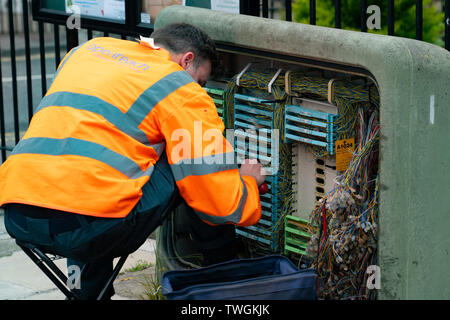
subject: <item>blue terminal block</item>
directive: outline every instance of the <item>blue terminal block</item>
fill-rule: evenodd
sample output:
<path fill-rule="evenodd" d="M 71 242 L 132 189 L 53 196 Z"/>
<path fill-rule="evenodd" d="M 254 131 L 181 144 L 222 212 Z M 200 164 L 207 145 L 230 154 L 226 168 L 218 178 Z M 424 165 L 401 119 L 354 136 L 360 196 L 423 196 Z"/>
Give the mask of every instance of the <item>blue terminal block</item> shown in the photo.
<path fill-rule="evenodd" d="M 335 122 L 337 118 L 337 115 L 309 109 L 294 105 L 285 105 L 285 137 L 286 143 L 300 142 L 325 148 L 330 155 L 335 154 L 336 127 Z"/>
<path fill-rule="evenodd" d="M 273 228 L 278 225 L 280 205 L 278 197 L 278 185 L 280 180 L 277 174 L 279 154 L 274 154 L 274 152 L 279 153 L 278 148 L 273 148 L 275 143 L 274 138 L 278 140 L 278 136 L 273 136 L 275 103 L 256 97 L 240 94 L 234 94 L 234 107 L 235 151 L 238 159 L 250 158 L 257 159 L 263 164 L 267 172 L 266 181 L 269 187 L 269 192 L 260 196 L 262 212 L 261 220 L 255 225 L 247 227 L 236 227 L 236 233 L 241 236 L 259 242 L 273 252 L 280 252 L 282 245 L 278 242 L 279 234 Z"/>

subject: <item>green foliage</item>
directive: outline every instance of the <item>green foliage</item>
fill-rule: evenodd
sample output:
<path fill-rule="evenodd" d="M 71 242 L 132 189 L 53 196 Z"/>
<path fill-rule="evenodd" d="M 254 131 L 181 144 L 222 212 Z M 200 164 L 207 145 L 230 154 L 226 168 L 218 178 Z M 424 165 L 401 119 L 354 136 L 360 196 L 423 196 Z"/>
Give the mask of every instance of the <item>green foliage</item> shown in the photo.
<path fill-rule="evenodd" d="M 138 260 L 137 264 L 135 266 L 130 268 L 125 271 L 130 272 L 135 272 L 144 270 L 149 268 L 153 266 L 152 265 L 151 263 L 147 263 L 146 261 Z"/>
<path fill-rule="evenodd" d="M 439 6 L 432 0 L 423 0 L 423 40 L 443 47 L 444 23 L 444 14 Z M 395 36 L 410 38 L 415 38 L 416 34 L 416 12 L 415 1 L 409 0 L 396 0 L 394 9 L 395 23 Z M 341 24 L 343 29 L 361 31 L 360 4 L 360 0 L 341 0 Z M 335 27 L 334 0 L 318 0 L 316 3 L 316 24 L 322 26 L 331 27 Z M 297 22 L 309 24 L 309 0 L 295 0 L 293 4 L 293 20 Z M 381 30 L 369 30 L 369 32 L 380 34 L 388 34 L 388 4 L 387 0 L 368 0 L 366 6 L 377 5 L 381 8 Z M 366 16 L 371 16 L 371 13 Z"/>

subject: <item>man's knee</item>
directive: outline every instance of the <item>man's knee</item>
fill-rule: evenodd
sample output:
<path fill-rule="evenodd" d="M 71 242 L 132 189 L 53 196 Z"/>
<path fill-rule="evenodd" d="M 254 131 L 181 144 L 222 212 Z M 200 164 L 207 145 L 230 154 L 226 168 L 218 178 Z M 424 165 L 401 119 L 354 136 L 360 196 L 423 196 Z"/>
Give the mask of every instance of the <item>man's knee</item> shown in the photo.
<path fill-rule="evenodd" d="M 46 219 L 38 219 L 26 215 L 26 211 L 30 208 L 27 206 L 12 204 L 4 205 L 5 212 L 4 221 L 5 227 L 9 235 L 13 238 L 23 242 L 27 242 L 41 246 L 51 246 L 53 242 L 50 232 L 50 221 Z"/>

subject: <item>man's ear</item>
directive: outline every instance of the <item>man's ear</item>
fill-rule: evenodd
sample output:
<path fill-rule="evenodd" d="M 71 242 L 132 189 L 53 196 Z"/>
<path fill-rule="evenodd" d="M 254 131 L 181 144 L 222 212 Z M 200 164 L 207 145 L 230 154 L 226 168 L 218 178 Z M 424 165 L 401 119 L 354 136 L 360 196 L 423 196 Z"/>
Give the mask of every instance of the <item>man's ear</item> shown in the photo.
<path fill-rule="evenodd" d="M 194 60 L 195 57 L 193 52 L 189 51 L 187 52 L 182 54 L 180 58 L 180 62 L 179 63 L 181 67 L 186 70 L 188 68 L 193 64 Z"/>

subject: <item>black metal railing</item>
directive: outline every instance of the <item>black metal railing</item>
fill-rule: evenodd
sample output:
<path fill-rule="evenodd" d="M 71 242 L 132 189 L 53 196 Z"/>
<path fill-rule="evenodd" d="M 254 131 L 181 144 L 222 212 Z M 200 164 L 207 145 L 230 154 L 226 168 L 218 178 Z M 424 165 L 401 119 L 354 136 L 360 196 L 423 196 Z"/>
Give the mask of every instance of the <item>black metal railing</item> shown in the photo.
<path fill-rule="evenodd" d="M 3 27 L 7 26 L 0 35 L 0 76 L 1 80 L 0 89 L 0 134 L 1 144 L 0 146 L 2 163 L 6 158 L 7 154 L 21 138 L 20 127 L 20 122 L 22 122 L 22 127 L 26 126 L 31 119 L 33 114 L 33 86 L 32 63 L 31 58 L 32 52 L 30 35 L 31 33 L 29 20 L 30 14 L 31 1 L 25 0 L 16 1 L 8 0 L 6 4 L 6 15 L 4 11 L 0 12 L 2 18 L 8 20 L 7 24 L 2 24 Z M 18 46 L 16 41 L 17 29 L 21 29 L 20 33 L 23 39 L 22 56 L 17 58 Z M 26 97 L 26 102 L 23 103 L 27 110 L 26 115 L 19 104 L 19 98 Z M 23 69 L 18 70 L 17 59 L 23 57 L 25 64 Z M 21 5 L 22 14 L 18 15 L 15 11 L 12 5 Z M 25 82 L 25 86 L 19 86 L 19 78 L 21 82 Z M 45 66 L 41 65 L 41 69 L 45 72 Z M 39 28 L 40 33 L 44 33 L 43 29 Z M 9 36 L 9 41 L 5 41 L 7 36 Z M 8 42 L 9 48 L 4 47 Z M 39 45 L 44 46 L 43 41 Z M 5 72 L 8 68 L 10 73 Z M 22 75 L 18 75 L 19 70 Z"/>
<path fill-rule="evenodd" d="M 445 25 L 445 48 L 448 50 L 450 50 L 450 0 L 446 0 L 445 3 L 444 9 L 445 13 L 444 23 Z"/>
<path fill-rule="evenodd" d="M 45 95 L 49 87 L 51 79 L 63 56 L 80 42 L 80 37 L 85 40 L 100 36 L 112 36 L 124 39 L 135 36 L 139 33 L 128 29 L 116 30 L 110 30 L 107 25 L 99 24 L 91 24 L 79 30 L 67 28 L 63 21 L 53 21 L 47 22 L 40 20 L 34 21 L 32 26 L 29 21 L 31 14 L 35 8 L 35 3 L 30 0 L 6 0 L 6 12 L 0 10 L 0 19 L 6 19 L 7 23 L 0 21 L 3 27 L 0 34 L 0 92 L 0 164 L 4 162 L 23 135 L 32 117 L 39 100 Z M 17 14 L 17 5 L 21 6 L 22 14 Z"/>
<path fill-rule="evenodd" d="M 273 12 L 280 9 L 284 12 L 284 19 L 287 21 L 293 21 L 292 6 L 293 0 L 281 0 L 277 1 L 271 0 L 240 0 L 240 12 L 244 14 L 269 18 L 274 18 Z M 91 30 L 99 30 L 104 32 L 104 35 L 108 35 L 110 31 L 121 34 L 123 39 L 125 34 L 134 35 L 138 34 L 138 31 L 147 30 L 149 28 L 136 28 L 134 23 L 129 24 L 126 29 L 121 32 L 116 30 L 109 30 L 111 27 L 106 24 L 96 23 L 95 24 L 87 22 L 82 24 L 92 36 Z M 416 14 L 416 26 L 415 39 L 419 40 L 423 40 L 423 0 L 415 0 Z M 444 38 L 445 48 L 450 50 L 450 7 L 449 0 L 441 0 L 445 15 L 444 21 L 445 31 Z M 395 35 L 395 19 L 394 0 L 387 0 L 388 35 Z M 368 0 L 360 0 L 360 30 L 367 33 L 367 16 Z M 341 0 L 334 0 L 334 12 L 335 28 L 342 28 L 342 4 Z M 316 0 L 309 0 L 309 23 L 313 25 L 317 24 L 316 13 L 317 15 Z M 126 11 L 133 15 L 133 11 L 140 11 L 140 1 L 132 2 L 126 6 L 134 6 Z M 68 42 L 69 48 L 78 45 L 74 36 L 72 40 Z M 281 4 L 283 7 L 276 7 L 275 3 Z M 133 17 L 132 21 L 136 21 L 136 17 Z"/>
<path fill-rule="evenodd" d="M 59 64 L 63 55 L 80 42 L 80 36 L 84 41 L 99 36 L 112 36 L 124 39 L 134 38 L 139 34 L 149 34 L 152 30 L 151 25 L 141 26 L 139 19 L 141 1 L 126 1 L 126 16 L 125 23 L 120 26 L 106 22 L 100 22 L 83 18 L 80 30 L 66 28 L 66 19 L 58 19 L 51 15 L 42 15 L 30 24 L 31 11 L 35 19 L 39 12 L 40 0 L 7 0 L 6 10 L 7 14 L 0 12 L 0 18 L 7 19 L 8 23 L 1 21 L 0 44 L 0 76 L 2 80 L 0 84 L 0 141 L 1 164 L 5 160 L 14 146 L 20 139 L 33 115 L 33 111 L 42 96 L 46 94 L 51 76 Z M 293 21 L 293 0 L 240 0 L 240 12 L 244 14 L 269 18 L 281 18 L 289 21 Z M 450 50 L 450 0 L 442 0 L 445 17 L 444 23 L 445 27 L 444 40 L 445 49 Z M 416 0 L 416 26 L 415 37 L 418 41 L 423 39 L 423 0 Z M 387 0 L 388 34 L 395 35 L 395 29 L 394 0 Z M 334 27 L 343 28 L 342 14 L 343 6 L 341 0 L 334 0 Z M 360 28 L 362 32 L 367 32 L 367 0 L 360 0 Z M 316 0 L 309 0 L 309 23 L 315 25 L 317 21 L 317 13 Z M 23 12 L 21 16 L 14 13 L 13 5 L 21 4 Z M 19 24 L 23 33 L 20 38 L 20 42 L 15 40 L 18 35 L 16 28 Z M 19 44 L 23 45 L 21 56 L 17 54 Z M 8 30 L 5 35 L 5 25 Z"/>
<path fill-rule="evenodd" d="M 271 18 L 269 12 L 274 10 L 274 1 L 264 0 L 241 0 L 241 12 L 245 14 Z M 423 0 L 415 0 L 415 16 L 416 14 L 415 24 L 416 28 L 415 33 L 415 39 L 419 40 L 423 40 L 423 15 L 424 11 L 423 4 Z M 449 0 L 442 0 L 442 6 L 444 9 L 445 17 L 444 21 L 445 25 L 445 48 L 450 51 L 450 7 Z M 387 0 L 387 15 L 388 21 L 387 26 L 388 35 L 395 35 L 395 19 L 394 0 Z M 366 11 L 369 5 L 367 0 L 360 0 L 360 30 L 363 32 L 367 32 L 367 15 Z M 342 28 L 342 0 L 334 0 L 334 14 L 335 28 Z M 316 0 L 309 0 L 309 23 L 316 26 L 317 20 L 317 13 Z M 284 1 L 279 1 L 284 3 L 284 7 L 285 19 L 288 21 L 293 21 L 292 12 L 292 4 L 293 0 L 288 0 Z"/>

